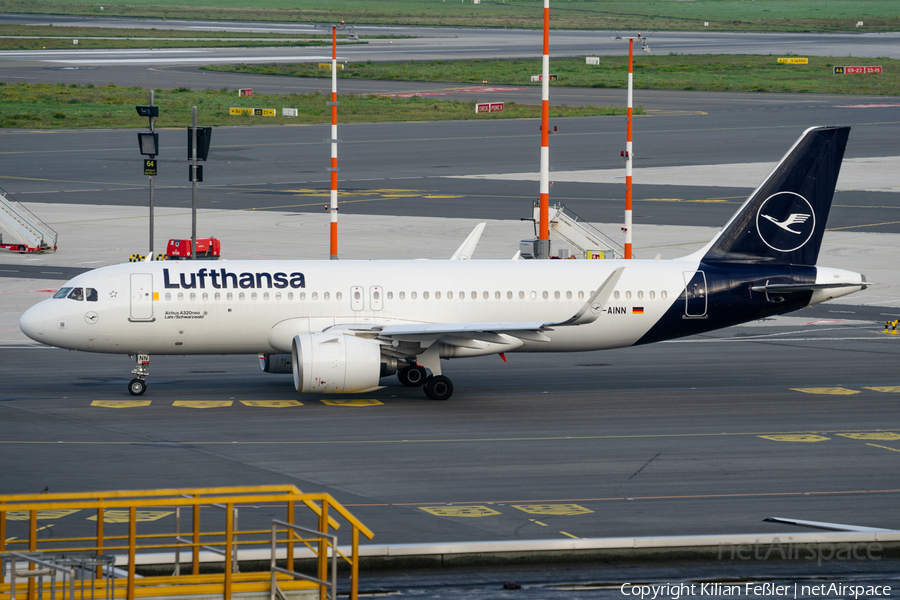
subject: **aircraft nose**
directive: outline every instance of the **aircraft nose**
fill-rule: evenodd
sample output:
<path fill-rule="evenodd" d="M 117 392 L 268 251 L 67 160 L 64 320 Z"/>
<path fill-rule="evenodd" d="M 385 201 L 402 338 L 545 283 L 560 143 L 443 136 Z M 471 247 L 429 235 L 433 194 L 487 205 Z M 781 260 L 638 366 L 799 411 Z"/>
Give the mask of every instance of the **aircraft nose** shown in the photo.
<path fill-rule="evenodd" d="M 19 325 L 21 331 L 30 338 L 36 341 L 43 342 L 45 317 L 43 307 L 39 304 L 27 310 L 20 318 Z"/>

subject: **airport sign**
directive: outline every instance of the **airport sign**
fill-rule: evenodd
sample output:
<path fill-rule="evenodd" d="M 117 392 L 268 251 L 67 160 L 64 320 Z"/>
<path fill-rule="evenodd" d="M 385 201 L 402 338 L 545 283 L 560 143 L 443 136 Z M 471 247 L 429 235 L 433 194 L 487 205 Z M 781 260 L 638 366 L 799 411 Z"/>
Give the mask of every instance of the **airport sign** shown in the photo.
<path fill-rule="evenodd" d="M 832 68 L 834 74 L 882 74 L 882 66 L 836 66 Z"/>
<path fill-rule="evenodd" d="M 504 108 L 504 102 L 496 102 L 494 103 L 476 103 L 475 109 L 477 114 L 499 112 L 503 112 Z"/>
<path fill-rule="evenodd" d="M 157 164 L 155 159 L 144 159 L 144 175 L 149 176 L 157 176 Z"/>
<path fill-rule="evenodd" d="M 786 58 L 778 58 L 777 60 L 779 64 L 808 64 L 808 58 L 784 57 Z"/>

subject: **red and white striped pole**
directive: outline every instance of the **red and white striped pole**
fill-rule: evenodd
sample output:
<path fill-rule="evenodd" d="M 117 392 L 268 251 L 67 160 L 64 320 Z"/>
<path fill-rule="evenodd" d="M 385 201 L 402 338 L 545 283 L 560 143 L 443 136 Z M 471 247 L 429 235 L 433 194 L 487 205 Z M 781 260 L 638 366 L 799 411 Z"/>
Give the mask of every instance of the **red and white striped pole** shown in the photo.
<path fill-rule="evenodd" d="M 632 142 L 633 100 L 633 38 L 629 38 L 628 86 L 627 99 L 627 132 L 625 156 L 626 176 L 625 234 L 625 259 L 632 259 L 632 159 L 633 155 Z"/>
<path fill-rule="evenodd" d="M 549 78 L 549 0 L 544 0 L 543 52 L 542 61 L 542 114 L 541 139 L 540 205 L 539 251 L 537 258 L 548 259 L 550 254 L 549 233 Z"/>
<path fill-rule="evenodd" d="M 331 217 L 330 230 L 330 260 L 338 260 L 337 220 L 338 210 L 337 190 L 338 176 L 337 149 L 338 140 L 337 135 L 337 71 L 336 48 L 336 26 L 333 26 L 332 63 L 331 123 L 331 172 L 330 213 Z"/>

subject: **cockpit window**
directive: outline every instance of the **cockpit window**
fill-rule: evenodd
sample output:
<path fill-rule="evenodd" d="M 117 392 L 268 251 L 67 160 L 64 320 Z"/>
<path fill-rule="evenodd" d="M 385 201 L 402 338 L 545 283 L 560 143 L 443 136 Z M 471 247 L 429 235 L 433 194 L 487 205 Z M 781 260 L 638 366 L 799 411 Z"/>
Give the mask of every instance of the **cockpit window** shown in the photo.
<path fill-rule="evenodd" d="M 86 300 L 90 302 L 98 302 L 98 293 L 96 289 L 92 288 L 86 288 Z"/>
<path fill-rule="evenodd" d="M 68 296 L 68 298 L 78 301 L 84 301 L 84 295 L 83 288 L 77 287 L 72 289 L 71 293 Z"/>
<path fill-rule="evenodd" d="M 73 289 L 69 287 L 66 287 L 59 289 L 53 296 L 54 299 L 57 299 L 66 298 L 69 293 L 69 292 Z"/>

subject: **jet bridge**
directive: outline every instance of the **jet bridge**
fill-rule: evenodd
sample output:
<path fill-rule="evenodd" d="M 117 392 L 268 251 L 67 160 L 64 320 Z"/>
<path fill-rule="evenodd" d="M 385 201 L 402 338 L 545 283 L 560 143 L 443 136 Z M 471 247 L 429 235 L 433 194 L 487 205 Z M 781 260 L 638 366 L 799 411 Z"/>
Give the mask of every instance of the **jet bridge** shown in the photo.
<path fill-rule="evenodd" d="M 15 201 L 5 190 L 0 189 L 0 228 L 10 233 L 19 243 L 4 243 L 0 236 L 0 247 L 19 252 L 43 252 L 56 250 L 58 234 L 51 228 L 20 203 Z"/>
<path fill-rule="evenodd" d="M 574 248 L 586 258 L 589 251 L 602 251 L 607 258 L 624 258 L 624 250 L 622 246 L 568 209 L 561 203 L 549 205 L 549 225 L 550 231 L 563 241 Z M 533 209 L 533 218 L 536 224 L 540 217 L 540 205 L 536 202 Z"/>

